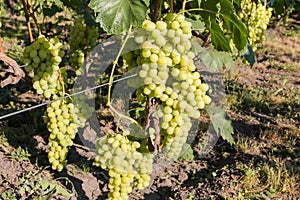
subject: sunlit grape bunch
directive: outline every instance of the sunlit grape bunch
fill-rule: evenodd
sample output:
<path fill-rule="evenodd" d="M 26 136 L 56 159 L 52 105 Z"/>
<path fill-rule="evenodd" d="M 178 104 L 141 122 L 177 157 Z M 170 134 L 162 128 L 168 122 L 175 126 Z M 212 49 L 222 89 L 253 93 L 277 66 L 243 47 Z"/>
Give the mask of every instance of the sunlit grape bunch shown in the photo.
<path fill-rule="evenodd" d="M 257 4 L 252 0 L 242 0 L 241 3 L 241 10 L 239 14 L 239 16 L 246 24 L 248 28 L 249 34 L 249 41 L 254 51 L 257 50 L 257 45 L 266 40 L 265 39 L 264 33 L 267 28 L 267 26 L 269 23 L 272 13 L 272 8 L 266 8 L 259 0 Z"/>
<path fill-rule="evenodd" d="M 70 35 L 68 39 L 70 46 L 70 57 L 71 65 L 75 71 L 77 75 L 81 75 L 81 71 L 80 68 L 82 67 L 84 60 L 84 52 L 89 52 L 92 48 L 96 46 L 96 42 L 98 37 L 98 31 L 96 27 L 87 26 L 85 23 L 83 18 L 77 18 L 76 20 L 75 18 L 74 26 L 72 26 L 70 31 Z"/>
<path fill-rule="evenodd" d="M 62 60 L 63 52 L 61 51 L 62 45 L 57 38 L 47 39 L 44 35 L 40 35 L 37 40 L 30 45 L 24 48 L 23 56 L 21 59 L 23 63 L 28 65 L 24 69 L 29 73 L 33 73 L 33 87 L 37 93 L 42 95 L 49 100 L 53 95 L 62 94 L 63 86 L 63 82 L 60 76 L 59 71 L 59 64 Z"/>
<path fill-rule="evenodd" d="M 129 65 L 140 66 L 138 74 L 144 85 L 143 87 L 137 90 L 137 99 L 143 100 L 147 98 L 153 98 L 158 99 L 161 103 L 162 109 L 158 110 L 156 114 L 160 117 L 162 142 L 170 158 L 177 159 L 181 152 L 183 144 L 185 143 L 189 132 L 192 126 L 191 118 L 199 119 L 200 115 L 199 109 L 203 109 L 205 105 L 210 103 L 211 99 L 206 93 L 209 88 L 207 84 L 202 82 L 200 78 L 200 73 L 196 71 L 196 68 L 193 61 L 195 55 L 192 50 L 192 46 L 191 39 L 192 35 L 191 30 L 191 23 L 185 20 L 183 15 L 170 13 L 165 16 L 162 21 L 152 22 L 148 20 L 144 21 L 142 28 L 138 31 L 134 37 L 134 41 L 141 46 L 141 49 L 127 54 L 123 57 Z"/>
<path fill-rule="evenodd" d="M 44 119 L 47 124 L 47 128 L 50 133 L 49 138 L 48 145 L 49 147 L 48 158 L 53 170 L 61 171 L 66 163 L 66 158 L 68 151 L 68 147 L 73 146 L 73 140 L 78 132 L 78 128 L 82 128 L 86 119 L 91 116 L 91 112 L 90 108 L 85 102 L 85 96 L 80 94 L 77 98 L 82 102 L 79 104 L 74 104 L 71 100 L 67 99 L 59 100 L 52 103 L 48 106 L 46 110 L 44 115 Z"/>
<path fill-rule="evenodd" d="M 110 177 L 108 187 L 110 190 L 108 196 L 110 200 L 124 200 L 129 199 L 128 195 L 132 190 L 132 182 L 139 189 L 143 189 L 149 185 L 150 181 L 150 176 L 152 169 L 153 155 L 149 153 L 142 153 L 137 150 L 140 148 L 140 143 L 135 141 L 130 141 L 125 135 L 117 134 L 112 135 L 107 135 L 96 142 L 96 151 L 95 164 L 103 169 L 107 170 Z"/>

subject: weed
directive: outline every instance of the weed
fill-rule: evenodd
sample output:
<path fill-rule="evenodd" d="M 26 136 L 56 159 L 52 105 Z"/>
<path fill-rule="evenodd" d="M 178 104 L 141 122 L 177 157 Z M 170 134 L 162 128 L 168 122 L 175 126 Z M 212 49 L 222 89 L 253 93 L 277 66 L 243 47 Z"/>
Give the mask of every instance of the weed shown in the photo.
<path fill-rule="evenodd" d="M 7 138 L 6 138 L 4 133 L 1 133 L 0 136 L 0 150 L 5 151 L 3 152 L 8 153 L 9 151 L 9 144 Z"/>
<path fill-rule="evenodd" d="M 91 171 L 91 167 L 88 165 L 90 164 L 84 163 L 80 165 L 80 167 L 83 172 L 83 173 L 87 173 Z"/>
<path fill-rule="evenodd" d="M 5 191 L 1 193 L 0 197 L 5 200 L 9 200 L 26 199 L 48 199 L 55 193 L 69 198 L 73 195 L 66 190 L 66 189 L 59 185 L 55 183 L 52 183 L 43 178 L 41 172 L 39 171 L 36 173 L 30 172 L 21 174 L 17 181 L 18 185 L 16 186 L 11 185 L 9 181 L 5 179 L 2 181 L 1 185 L 5 187 L 6 189 Z"/>
<path fill-rule="evenodd" d="M 275 159 L 273 163 L 265 163 L 261 165 L 254 166 L 254 162 L 253 161 L 248 164 L 243 164 L 240 169 L 245 173 L 241 179 L 238 183 L 237 187 L 240 187 L 240 191 L 236 199 L 258 199 L 266 197 L 274 197 L 278 195 L 278 193 L 285 193 L 288 195 L 294 195 L 297 191 L 296 179 L 294 175 L 290 172 L 288 170 L 284 162 L 277 159 Z"/>
<path fill-rule="evenodd" d="M 244 153 L 254 154 L 258 154 L 260 151 L 260 146 L 257 141 L 252 139 L 246 138 L 238 138 L 236 144 L 235 142 L 235 146 L 236 150 Z"/>
<path fill-rule="evenodd" d="M 27 149 L 28 148 L 24 149 L 19 146 L 19 147 L 12 152 L 11 153 L 8 157 L 15 160 L 20 161 L 30 161 L 31 154 L 30 154 Z"/>
<path fill-rule="evenodd" d="M 188 198 L 185 200 L 195 200 L 196 199 L 193 193 L 190 193 Z"/>
<path fill-rule="evenodd" d="M 12 189 L 8 189 L 3 192 L 1 194 L 2 199 L 9 200 L 17 200 L 17 198 L 14 193 Z"/>

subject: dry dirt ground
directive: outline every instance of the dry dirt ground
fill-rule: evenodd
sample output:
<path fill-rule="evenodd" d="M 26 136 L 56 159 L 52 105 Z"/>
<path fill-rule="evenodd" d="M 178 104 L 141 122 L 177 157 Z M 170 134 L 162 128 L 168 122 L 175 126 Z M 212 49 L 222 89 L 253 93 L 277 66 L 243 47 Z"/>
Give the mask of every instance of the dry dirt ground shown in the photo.
<path fill-rule="evenodd" d="M 267 40 L 257 54 L 257 62 L 252 68 L 238 60 L 234 69 L 225 72 L 224 77 L 226 85 L 227 101 L 227 113 L 231 117 L 234 130 L 235 144 L 231 145 L 220 138 L 211 151 L 203 158 L 196 154 L 200 150 L 201 133 L 193 144 L 195 159 L 190 161 L 183 160 L 158 166 L 152 176 L 151 186 L 142 191 L 134 190 L 130 195 L 130 199 L 164 200 L 213 199 L 300 199 L 300 133 L 299 128 L 300 122 L 300 31 L 299 18 L 295 17 L 290 20 L 288 26 L 272 27 L 267 33 Z M 34 199 L 34 195 L 47 194 L 49 199 L 106 199 L 108 191 L 107 185 L 108 181 L 107 173 L 93 165 L 93 153 L 89 152 L 82 144 L 78 137 L 75 141 L 76 145 L 70 149 L 67 168 L 60 173 L 50 170 L 48 166 L 46 142 L 48 134 L 40 118 L 44 109 L 37 109 L 0 121 L 0 199 L 21 199 Z M 32 88 L 22 80 L 19 84 L 0 89 L 0 115 L 22 107 L 34 105 L 41 100 L 28 91 Z M 44 187 L 39 184 L 41 180 L 47 180 L 57 186 L 52 191 L 49 183 Z M 63 187 L 72 197 L 65 197 L 58 186 Z"/>

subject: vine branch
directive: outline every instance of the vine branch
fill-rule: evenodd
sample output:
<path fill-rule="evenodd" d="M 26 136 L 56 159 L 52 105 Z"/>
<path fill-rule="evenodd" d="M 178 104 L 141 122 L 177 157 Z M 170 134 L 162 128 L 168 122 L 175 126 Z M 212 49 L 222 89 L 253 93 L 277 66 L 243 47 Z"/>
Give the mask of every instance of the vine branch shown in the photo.
<path fill-rule="evenodd" d="M 119 57 L 120 59 L 121 53 L 122 53 L 129 38 L 131 33 L 132 25 L 131 25 L 126 36 L 120 49 L 114 61 L 113 62 L 112 70 L 111 71 L 109 80 L 108 85 L 108 95 L 107 106 L 115 113 L 116 113 L 119 117 L 127 119 L 136 124 L 138 124 L 138 122 L 137 122 L 133 119 L 120 113 L 115 109 L 113 107 L 111 103 L 111 93 L 112 85 L 114 80 L 112 79 L 115 77 L 113 77 L 115 69 L 118 63 Z"/>
<path fill-rule="evenodd" d="M 155 22 L 156 22 L 158 15 L 161 2 L 161 0 L 156 0 L 155 3 L 154 11 L 153 12 L 152 17 L 152 21 Z"/>
<path fill-rule="evenodd" d="M 154 99 L 149 98 L 147 103 L 146 108 L 148 111 L 148 113 L 145 120 L 146 122 L 144 133 L 146 138 L 147 138 L 147 143 L 149 151 L 154 153 L 155 154 L 158 152 L 160 144 L 161 139 L 159 123 L 159 117 L 154 115 L 154 114 L 157 109 L 159 102 L 152 103 L 152 100 Z M 153 127 L 155 132 L 154 135 L 155 133 L 154 145 L 152 142 L 149 134 L 149 130 L 152 126 Z"/>
<path fill-rule="evenodd" d="M 5 64 L 9 66 L 10 67 L 6 70 L 5 71 L 9 73 L 13 73 L 13 75 L 9 75 L 7 78 L 0 82 L 0 85 L 2 88 L 9 84 L 17 84 L 20 80 L 21 79 L 25 77 L 25 73 L 24 72 L 17 63 L 16 61 L 2 53 L 0 53 L 0 60 L 2 60 Z"/>
<path fill-rule="evenodd" d="M 23 7 L 24 11 L 27 24 L 27 27 L 28 29 L 30 42 L 33 42 L 34 40 L 32 34 L 32 32 L 30 22 L 30 13 L 28 9 L 27 8 L 27 4 L 28 6 L 27 2 L 24 1 L 26 0 L 22 0 Z"/>

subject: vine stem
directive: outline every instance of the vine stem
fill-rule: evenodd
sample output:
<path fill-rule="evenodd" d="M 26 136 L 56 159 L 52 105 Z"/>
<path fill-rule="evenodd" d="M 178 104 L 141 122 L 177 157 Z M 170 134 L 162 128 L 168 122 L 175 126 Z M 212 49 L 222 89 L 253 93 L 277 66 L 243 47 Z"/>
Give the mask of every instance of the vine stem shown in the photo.
<path fill-rule="evenodd" d="M 187 1 L 188 0 L 184 0 L 182 4 L 182 15 L 184 15 L 186 5 Z"/>
<path fill-rule="evenodd" d="M 161 0 L 156 0 L 155 3 L 154 11 L 153 12 L 152 17 L 152 21 L 155 22 L 156 22 L 158 15 L 159 10 L 161 2 Z"/>
<path fill-rule="evenodd" d="M 191 0 L 184 0 L 182 4 L 182 14 L 184 15 L 185 10 L 186 6 L 186 3 L 191 2 Z"/>
<path fill-rule="evenodd" d="M 170 9 L 171 13 L 174 13 L 174 2 L 173 1 L 175 0 L 171 0 L 169 1 Z"/>
<path fill-rule="evenodd" d="M 190 9 L 186 10 L 189 12 L 196 11 L 201 11 L 208 12 L 214 14 L 218 14 L 218 12 L 216 12 L 209 10 L 201 8 L 192 8 L 194 9 Z"/>
<path fill-rule="evenodd" d="M 128 40 L 131 33 L 132 25 L 130 25 L 130 28 L 129 28 L 127 36 L 126 36 L 122 45 L 117 55 L 115 61 L 114 59 L 113 64 L 109 80 L 108 91 L 108 95 L 107 106 L 111 106 L 111 91 L 113 80 L 113 75 L 119 59 L 124 48 Z"/>
<path fill-rule="evenodd" d="M 114 61 L 113 62 L 112 70 L 111 71 L 109 80 L 108 85 L 108 95 L 107 106 L 115 113 L 120 117 L 127 119 L 136 124 L 138 124 L 138 122 L 137 122 L 133 119 L 120 113 L 115 109 L 113 107 L 111 103 L 111 92 L 113 81 L 113 77 L 115 69 L 118 63 L 118 61 L 129 38 L 131 33 L 132 25 L 130 25 L 128 32 L 128 33 L 125 38 L 121 47 Z"/>
<path fill-rule="evenodd" d="M 32 34 L 31 26 L 30 24 L 29 17 L 30 19 L 30 14 L 27 8 L 27 2 L 26 4 L 25 0 L 22 0 L 23 7 L 24 11 L 27 24 L 27 27 L 28 29 L 30 42 L 33 42 L 34 40 Z"/>

